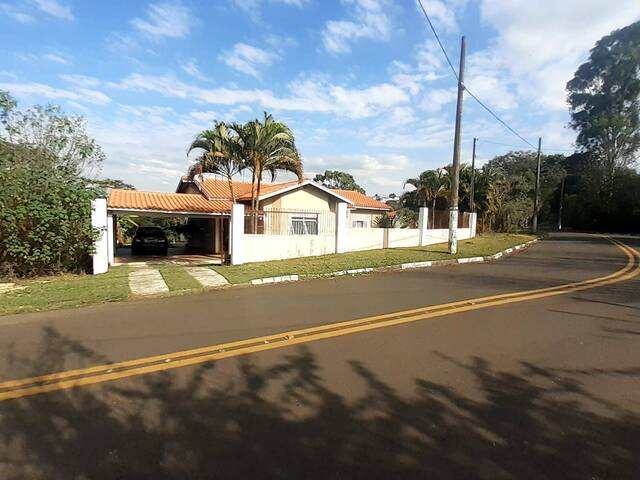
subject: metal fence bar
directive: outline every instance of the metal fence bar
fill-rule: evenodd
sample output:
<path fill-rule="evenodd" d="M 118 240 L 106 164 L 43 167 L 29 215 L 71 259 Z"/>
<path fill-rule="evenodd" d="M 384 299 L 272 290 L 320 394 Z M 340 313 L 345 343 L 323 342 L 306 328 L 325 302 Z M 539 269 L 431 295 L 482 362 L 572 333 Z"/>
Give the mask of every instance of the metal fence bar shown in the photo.
<path fill-rule="evenodd" d="M 252 234 L 275 235 L 329 235 L 335 233 L 335 213 L 330 211 L 324 211 L 300 209 L 266 209 L 257 211 L 247 211 L 245 214 L 245 233 Z"/>

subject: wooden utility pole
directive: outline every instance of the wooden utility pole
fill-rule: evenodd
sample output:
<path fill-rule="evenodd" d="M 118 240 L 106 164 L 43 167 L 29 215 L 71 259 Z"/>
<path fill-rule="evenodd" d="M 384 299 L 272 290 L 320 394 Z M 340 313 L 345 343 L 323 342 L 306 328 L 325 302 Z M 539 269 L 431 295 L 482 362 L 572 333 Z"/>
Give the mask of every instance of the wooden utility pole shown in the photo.
<path fill-rule="evenodd" d="M 534 207 L 532 229 L 533 233 L 537 232 L 538 215 L 539 195 L 540 184 L 541 162 L 541 139 L 540 137 L 538 142 L 537 161 L 537 167 L 535 188 Z"/>
<path fill-rule="evenodd" d="M 463 104 L 464 84 L 465 52 L 466 48 L 465 38 L 463 35 L 461 41 L 460 61 L 458 79 L 458 85 L 456 115 L 454 139 L 451 191 L 450 196 L 449 229 L 448 246 L 450 254 L 457 254 L 457 234 L 458 212 L 460 157 L 460 142 Z"/>
<path fill-rule="evenodd" d="M 472 156 L 471 173 L 470 197 L 470 209 L 471 213 L 475 213 L 475 166 L 476 148 L 477 138 L 474 137 L 473 140 Z"/>

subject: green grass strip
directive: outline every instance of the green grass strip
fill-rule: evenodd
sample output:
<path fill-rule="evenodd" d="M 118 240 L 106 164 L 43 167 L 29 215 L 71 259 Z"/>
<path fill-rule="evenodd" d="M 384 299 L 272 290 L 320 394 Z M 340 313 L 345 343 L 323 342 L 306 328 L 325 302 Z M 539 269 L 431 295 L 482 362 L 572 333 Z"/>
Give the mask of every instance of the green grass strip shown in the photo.
<path fill-rule="evenodd" d="M 159 270 L 167 285 L 170 291 L 191 290 L 201 289 L 202 285 L 186 271 L 184 267 L 178 266 L 161 266 Z"/>
<path fill-rule="evenodd" d="M 516 245 L 532 240 L 535 236 L 516 234 L 491 234 L 477 237 L 473 239 L 459 241 L 458 255 L 452 256 L 448 253 L 446 243 L 427 246 L 372 250 L 293 259 L 251 263 L 235 266 L 215 266 L 214 269 L 224 276 L 231 284 L 244 283 L 253 279 L 286 275 L 319 275 L 339 271 L 359 268 L 392 266 L 404 263 L 452 259 L 466 257 L 488 256 Z"/>
<path fill-rule="evenodd" d="M 76 307 L 91 304 L 126 300 L 129 294 L 128 281 L 128 275 L 129 269 L 125 266 L 113 267 L 108 273 L 100 275 L 62 275 L 33 280 L 15 282 L 19 285 L 26 286 L 27 288 L 11 292 L 0 294 L 0 314 L 7 314 Z"/>

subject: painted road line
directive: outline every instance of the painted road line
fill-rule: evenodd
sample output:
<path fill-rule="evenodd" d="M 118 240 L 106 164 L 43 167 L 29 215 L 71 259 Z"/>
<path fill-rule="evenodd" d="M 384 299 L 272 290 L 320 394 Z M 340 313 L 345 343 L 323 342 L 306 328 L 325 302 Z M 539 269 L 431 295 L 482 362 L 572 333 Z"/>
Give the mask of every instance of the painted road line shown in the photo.
<path fill-rule="evenodd" d="M 617 242 L 613 241 L 628 257 L 627 265 L 623 269 L 602 277 L 541 289 L 483 297 L 371 317 L 325 325 L 190 350 L 111 364 L 4 382 L 0 384 L 0 400 L 6 400 L 109 381 L 227 358 L 355 333 L 485 308 L 548 297 L 602 286 L 631 279 L 640 273 L 640 267 L 637 263 L 638 252 Z"/>

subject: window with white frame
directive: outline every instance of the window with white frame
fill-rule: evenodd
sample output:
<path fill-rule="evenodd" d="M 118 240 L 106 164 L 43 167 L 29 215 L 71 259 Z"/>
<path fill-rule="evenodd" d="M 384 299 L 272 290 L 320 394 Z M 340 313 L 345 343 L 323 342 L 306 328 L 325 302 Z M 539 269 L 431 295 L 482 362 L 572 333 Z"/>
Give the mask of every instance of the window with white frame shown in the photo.
<path fill-rule="evenodd" d="M 290 217 L 290 235 L 318 235 L 318 214 L 297 214 L 294 216 Z"/>
<path fill-rule="evenodd" d="M 352 227 L 355 228 L 365 228 L 367 227 L 367 223 L 363 220 L 354 220 L 352 223 Z"/>

